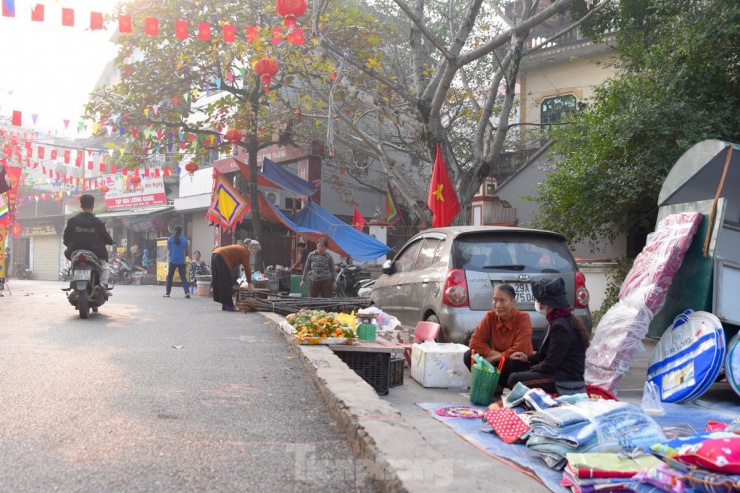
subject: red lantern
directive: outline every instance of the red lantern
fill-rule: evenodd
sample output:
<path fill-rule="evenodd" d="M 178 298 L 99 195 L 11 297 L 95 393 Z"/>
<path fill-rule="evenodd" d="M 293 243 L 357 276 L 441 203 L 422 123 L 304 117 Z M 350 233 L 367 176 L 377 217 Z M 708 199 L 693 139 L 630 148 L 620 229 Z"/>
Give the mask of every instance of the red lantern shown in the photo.
<path fill-rule="evenodd" d="M 262 83 L 264 87 L 265 94 L 267 94 L 269 90 L 269 86 L 272 78 L 278 73 L 279 67 L 278 63 L 274 59 L 268 58 L 263 58 L 255 63 L 254 68 L 257 75 L 261 76 Z"/>
<path fill-rule="evenodd" d="M 194 172 L 198 171 L 199 167 L 196 163 L 192 162 L 189 162 L 185 167 L 184 169 L 188 172 L 190 176 L 190 180 L 192 181 L 194 174 Z"/>
<path fill-rule="evenodd" d="M 137 173 L 135 173 L 131 175 L 128 180 L 130 184 L 136 185 L 140 183 L 141 183 L 142 180 L 139 174 Z"/>
<path fill-rule="evenodd" d="M 277 13 L 284 18 L 283 25 L 286 29 L 291 30 L 296 26 L 296 18 L 301 16 L 305 13 L 307 6 L 305 0 L 277 0 L 276 5 Z"/>
<path fill-rule="evenodd" d="M 242 133 L 237 129 L 230 129 L 230 130 L 226 132 L 225 136 L 226 140 L 233 144 L 237 143 L 237 142 L 241 141 L 242 137 Z"/>
<path fill-rule="evenodd" d="M 106 184 L 107 183 L 102 183 L 100 187 L 99 186 L 99 190 L 102 196 L 105 196 L 110 189 Z"/>

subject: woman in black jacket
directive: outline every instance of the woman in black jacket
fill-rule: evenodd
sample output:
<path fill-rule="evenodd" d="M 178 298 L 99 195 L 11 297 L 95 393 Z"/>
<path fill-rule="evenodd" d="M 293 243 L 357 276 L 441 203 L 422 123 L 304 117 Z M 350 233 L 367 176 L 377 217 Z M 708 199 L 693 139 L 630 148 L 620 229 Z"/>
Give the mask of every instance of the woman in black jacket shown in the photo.
<path fill-rule="evenodd" d="M 547 331 L 538 351 L 530 355 L 519 352 L 511 354 L 512 359 L 530 364 L 530 370 L 510 374 L 506 385 L 511 389 L 519 382 L 530 388 L 540 388 L 549 393 L 558 393 L 557 385 L 565 389 L 584 388 L 585 355 L 589 342 L 588 332 L 582 322 L 571 314 L 572 309 L 568 304 L 564 280 L 559 277 L 533 283 L 532 289 L 535 300 L 535 309 L 539 312 L 545 314 L 549 323 Z"/>

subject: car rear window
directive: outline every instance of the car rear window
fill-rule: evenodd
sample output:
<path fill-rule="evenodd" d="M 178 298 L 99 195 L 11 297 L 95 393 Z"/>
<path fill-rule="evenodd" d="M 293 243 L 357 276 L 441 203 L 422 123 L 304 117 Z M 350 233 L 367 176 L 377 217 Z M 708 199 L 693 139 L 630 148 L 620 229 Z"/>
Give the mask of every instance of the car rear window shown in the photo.
<path fill-rule="evenodd" d="M 555 236 L 543 234 L 516 232 L 485 232 L 487 233 L 461 235 L 456 238 L 453 246 L 452 259 L 453 267 L 468 270 L 487 270 L 539 272 L 570 272 L 577 268 L 573 257 L 564 240 Z"/>

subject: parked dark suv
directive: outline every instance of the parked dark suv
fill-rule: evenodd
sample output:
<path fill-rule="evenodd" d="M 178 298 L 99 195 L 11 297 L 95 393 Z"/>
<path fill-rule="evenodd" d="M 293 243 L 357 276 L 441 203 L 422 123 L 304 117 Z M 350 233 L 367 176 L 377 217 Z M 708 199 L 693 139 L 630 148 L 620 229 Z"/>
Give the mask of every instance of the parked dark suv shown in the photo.
<path fill-rule="evenodd" d="M 564 279 L 574 315 L 580 317 L 590 332 L 592 324 L 584 273 L 580 272 L 563 236 L 552 232 L 519 228 L 488 226 L 460 226 L 425 230 L 407 242 L 392 261 L 386 261 L 383 266 L 383 275 L 376 280 L 371 295 L 371 302 L 385 312 L 395 316 L 405 325 L 414 327 L 418 321 L 430 320 L 441 324 L 441 341 L 463 343 L 468 331 L 476 327 L 487 311 L 492 310 L 492 295 L 495 284 L 504 283 L 512 284 L 517 294 L 517 309 L 528 312 L 532 322 L 534 347 L 538 348 L 547 326 L 545 317 L 535 312 L 531 283 L 541 279 L 559 277 Z"/>

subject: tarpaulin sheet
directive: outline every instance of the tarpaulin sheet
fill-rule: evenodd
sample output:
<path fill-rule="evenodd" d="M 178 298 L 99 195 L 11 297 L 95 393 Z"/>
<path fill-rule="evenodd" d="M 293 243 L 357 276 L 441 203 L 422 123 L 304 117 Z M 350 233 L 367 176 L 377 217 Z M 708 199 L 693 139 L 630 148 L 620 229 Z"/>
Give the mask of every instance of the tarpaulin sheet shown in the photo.
<path fill-rule="evenodd" d="M 318 189 L 310 183 L 297 176 L 286 169 L 276 164 L 267 158 L 264 158 L 262 169 L 258 174 L 258 185 L 275 187 L 300 195 L 312 196 Z M 245 178 L 250 181 L 249 168 L 247 164 L 234 158 Z"/>
<path fill-rule="evenodd" d="M 350 257 L 353 261 L 366 262 L 374 260 L 388 253 L 390 248 L 369 235 L 359 231 L 341 220 L 319 205 L 311 201 L 307 202 L 302 210 L 291 216 L 286 216 L 277 209 L 265 197 L 260 191 L 259 198 L 259 209 L 262 216 L 269 221 L 283 224 L 291 230 L 315 243 L 320 237 L 325 237 L 328 241 L 328 249 L 344 257 Z"/>

